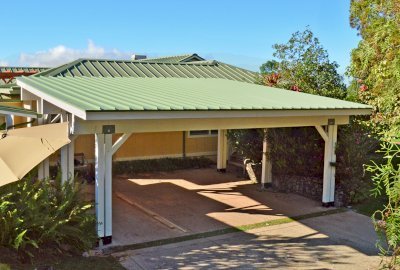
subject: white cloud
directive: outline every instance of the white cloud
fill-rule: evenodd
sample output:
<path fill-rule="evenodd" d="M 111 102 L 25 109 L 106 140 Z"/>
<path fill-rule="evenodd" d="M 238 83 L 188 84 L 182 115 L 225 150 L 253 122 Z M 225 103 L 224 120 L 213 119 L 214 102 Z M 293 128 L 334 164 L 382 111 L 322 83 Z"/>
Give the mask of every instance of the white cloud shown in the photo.
<path fill-rule="evenodd" d="M 8 66 L 9 64 L 7 61 L 1 60 L 0 61 L 0 66 Z"/>
<path fill-rule="evenodd" d="M 39 51 L 32 53 L 21 53 L 18 61 L 19 65 L 26 66 L 45 66 L 50 67 L 59 65 L 75 60 L 79 58 L 99 58 L 122 59 L 130 59 L 131 53 L 127 52 L 122 52 L 116 49 L 106 50 L 105 48 L 98 46 L 97 47 L 91 39 L 88 42 L 87 48 L 83 49 L 77 49 L 69 48 L 63 45 L 59 45 L 53 48 L 43 51 Z"/>

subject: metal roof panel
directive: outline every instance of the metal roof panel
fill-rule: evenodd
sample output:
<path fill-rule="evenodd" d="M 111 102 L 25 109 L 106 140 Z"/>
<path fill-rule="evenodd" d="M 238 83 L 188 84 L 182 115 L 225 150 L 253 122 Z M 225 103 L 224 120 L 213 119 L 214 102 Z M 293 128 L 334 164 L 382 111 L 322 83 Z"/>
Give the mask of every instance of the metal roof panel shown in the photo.
<path fill-rule="evenodd" d="M 108 77 L 104 78 L 98 77 L 31 77 L 19 77 L 16 82 L 24 84 L 27 88 L 32 87 L 69 105 L 84 111 L 126 111 L 147 110 L 170 111 L 201 110 L 261 110 L 318 110 L 347 109 L 370 109 L 370 106 L 336 99 L 275 88 L 249 83 L 217 78 L 156 78 Z"/>

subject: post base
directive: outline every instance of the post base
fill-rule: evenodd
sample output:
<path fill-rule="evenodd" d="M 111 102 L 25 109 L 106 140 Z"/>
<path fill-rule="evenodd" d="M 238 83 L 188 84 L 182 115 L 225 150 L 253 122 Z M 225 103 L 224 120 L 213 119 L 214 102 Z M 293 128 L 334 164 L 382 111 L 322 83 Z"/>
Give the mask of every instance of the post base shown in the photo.
<path fill-rule="evenodd" d="M 226 173 L 226 168 L 222 168 L 224 169 L 217 169 L 217 172 L 222 173 Z"/>
<path fill-rule="evenodd" d="M 112 236 L 104 236 L 106 237 L 101 237 L 102 244 L 104 245 L 108 245 L 112 243 Z"/>
<path fill-rule="evenodd" d="M 324 207 L 328 207 L 326 208 L 330 207 L 334 207 L 334 202 L 322 202 L 322 206 Z"/>
<path fill-rule="evenodd" d="M 261 191 L 259 192 L 266 191 L 270 188 L 272 187 L 272 183 L 264 183 L 263 185 L 262 183 L 259 191 Z"/>

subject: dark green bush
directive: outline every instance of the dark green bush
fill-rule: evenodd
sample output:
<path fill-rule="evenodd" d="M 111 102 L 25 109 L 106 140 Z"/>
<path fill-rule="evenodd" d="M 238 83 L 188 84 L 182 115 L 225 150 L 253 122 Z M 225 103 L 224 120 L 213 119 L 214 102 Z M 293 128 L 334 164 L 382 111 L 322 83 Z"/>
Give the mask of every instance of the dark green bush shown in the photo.
<path fill-rule="evenodd" d="M 349 125 L 340 126 L 338 130 L 337 156 L 336 179 L 337 187 L 344 191 L 343 203 L 356 203 L 367 199 L 370 195 L 369 190 L 373 187 L 370 179 L 370 175 L 365 174 L 363 165 L 378 158 L 375 152 L 379 145 L 377 139 L 370 135 L 370 130 L 360 123 L 359 118 L 353 118 Z M 320 177 L 322 182 L 324 159 L 324 141 L 314 127 L 301 127 L 297 128 L 284 128 L 268 129 L 267 137 L 269 148 L 269 153 L 272 163 L 272 171 L 273 175 L 287 175 L 313 177 Z M 255 162 L 260 162 L 262 155 L 262 147 L 263 131 L 260 129 L 256 130 L 231 130 L 228 134 L 228 138 L 235 151 L 244 158 L 248 158 Z"/>
<path fill-rule="evenodd" d="M 374 184 L 373 194 L 377 197 L 383 195 L 387 198 L 387 202 L 385 205 L 383 210 L 377 210 L 372 216 L 376 231 L 380 234 L 380 240 L 378 246 L 383 256 L 383 259 L 381 263 L 382 268 L 387 269 L 399 269 L 400 265 L 400 140 L 399 136 L 394 138 L 382 138 L 381 149 L 377 152 L 384 156 L 383 161 L 379 163 L 373 162 L 366 166 L 366 170 L 373 175 L 372 180 Z"/>
<path fill-rule="evenodd" d="M 262 156 L 262 148 L 264 135 L 264 131 L 261 129 L 245 129 L 243 130 L 228 130 L 227 137 L 232 147 L 238 156 L 249 159 L 255 163 L 261 162 Z"/>
<path fill-rule="evenodd" d="M 95 244 L 97 237 L 95 229 L 95 216 L 89 210 L 94 206 L 82 201 L 79 194 L 79 186 L 72 181 L 62 185 L 59 179 L 54 181 L 48 180 L 32 180 L 27 178 L 0 188 L 0 246 L 17 251 L 23 258 L 27 255 L 33 257 L 36 252 L 43 249 L 47 249 L 56 250 L 61 252 L 64 250 L 79 252 L 91 248 Z"/>
<path fill-rule="evenodd" d="M 206 168 L 211 166 L 215 162 L 205 157 L 189 157 L 187 158 L 170 158 L 154 159 L 144 160 L 122 161 L 118 161 L 113 163 L 113 172 L 116 174 L 130 174 L 146 172 L 163 171 L 172 171 L 181 169 L 200 168 Z"/>

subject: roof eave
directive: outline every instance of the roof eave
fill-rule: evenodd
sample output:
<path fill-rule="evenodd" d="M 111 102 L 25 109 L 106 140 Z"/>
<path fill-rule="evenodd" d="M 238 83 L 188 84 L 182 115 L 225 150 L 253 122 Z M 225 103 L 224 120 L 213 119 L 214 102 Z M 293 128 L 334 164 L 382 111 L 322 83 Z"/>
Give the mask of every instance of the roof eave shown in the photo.
<path fill-rule="evenodd" d="M 86 120 L 86 111 L 66 103 L 50 95 L 48 95 L 37 89 L 37 88 L 30 85 L 22 81 L 24 79 L 22 78 L 17 78 L 17 85 L 21 87 L 22 91 L 21 92 L 26 90 L 27 91 L 49 102 L 63 110 L 64 110 L 73 114 L 84 120 Z M 22 93 L 21 96 L 22 98 Z"/>
<path fill-rule="evenodd" d="M 188 119 L 211 118 L 231 118 L 260 117 L 303 117 L 324 116 L 328 117 L 341 116 L 366 115 L 370 115 L 373 110 L 369 108 L 350 108 L 346 109 L 318 109 L 286 110 L 280 109 L 272 110 L 215 110 L 193 111 L 189 111 L 185 110 L 181 111 L 87 111 L 85 120 L 128 120 L 151 119 Z"/>

